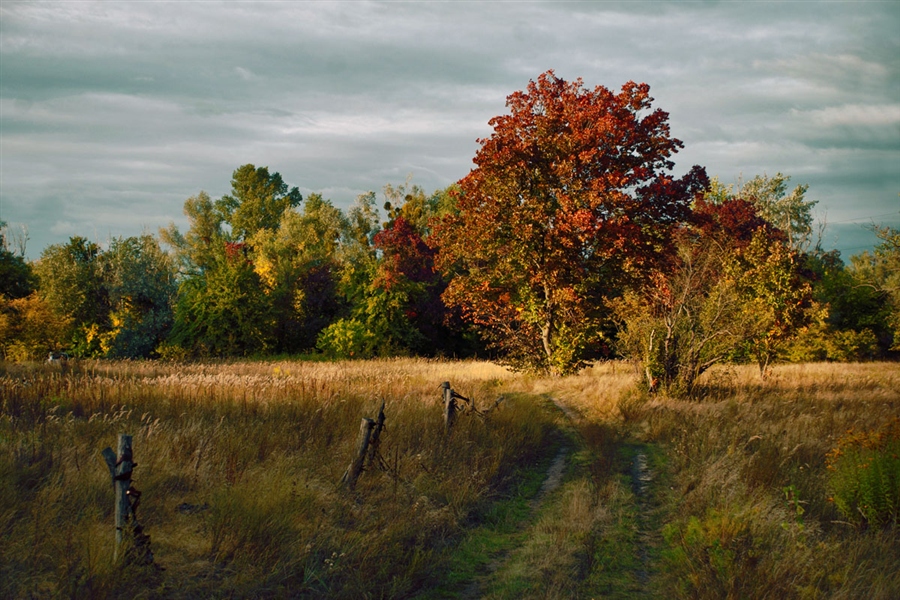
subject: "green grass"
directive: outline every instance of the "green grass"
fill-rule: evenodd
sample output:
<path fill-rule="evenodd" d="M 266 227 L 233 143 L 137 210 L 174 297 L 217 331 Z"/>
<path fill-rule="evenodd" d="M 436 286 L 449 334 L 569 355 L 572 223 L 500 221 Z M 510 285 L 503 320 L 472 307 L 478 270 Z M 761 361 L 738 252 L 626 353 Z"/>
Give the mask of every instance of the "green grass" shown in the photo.
<path fill-rule="evenodd" d="M 494 495 L 485 499 L 484 504 L 472 512 L 466 529 L 458 541 L 449 548 L 445 568 L 438 574 L 436 587 L 419 594 L 417 598 L 458 598 L 473 581 L 489 572 L 491 564 L 522 543 L 525 528 L 533 518 L 532 501 L 538 493 L 545 478 L 547 469 L 559 447 L 561 441 L 550 438 L 543 449 L 542 455 L 535 463 L 518 469 L 512 473 L 504 486 Z"/>

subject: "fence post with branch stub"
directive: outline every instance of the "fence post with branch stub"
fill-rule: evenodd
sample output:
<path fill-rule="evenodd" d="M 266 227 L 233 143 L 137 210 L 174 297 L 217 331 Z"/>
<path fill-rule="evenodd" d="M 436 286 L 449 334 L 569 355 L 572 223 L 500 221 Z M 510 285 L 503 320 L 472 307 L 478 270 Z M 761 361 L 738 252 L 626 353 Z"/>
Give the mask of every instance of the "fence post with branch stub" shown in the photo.
<path fill-rule="evenodd" d="M 380 441 L 380 435 L 384 428 L 385 416 L 384 410 L 385 406 L 385 402 L 383 399 L 381 404 L 368 445 L 368 456 L 367 463 L 370 467 L 375 463 L 378 458 L 378 449 Z"/>
<path fill-rule="evenodd" d="M 133 459 L 132 435 L 118 434 L 117 453 L 107 446 L 101 453 L 109 469 L 115 492 L 115 541 L 114 560 L 118 561 L 120 548 L 123 542 L 126 524 L 130 521 L 133 535 L 133 545 L 128 549 L 123 557 L 127 563 L 146 565 L 153 563 L 153 556 L 150 547 L 150 536 L 143 533 L 143 529 L 136 517 L 136 511 L 140 503 L 141 494 L 132 484 L 132 473 L 137 464 Z"/>
<path fill-rule="evenodd" d="M 441 385 L 443 397 L 444 410 L 443 414 L 444 422 L 445 434 L 449 434 L 450 431 L 455 421 L 457 409 L 453 390 L 451 389 L 450 382 L 443 382 Z"/>
<path fill-rule="evenodd" d="M 500 406 L 505 397 L 501 396 L 490 407 L 480 411 L 472 399 L 463 396 L 452 389 L 449 382 L 444 382 L 441 384 L 444 409 L 444 418 L 445 434 L 449 434 L 456 420 L 458 414 L 462 413 L 467 414 L 473 414 L 484 420 L 489 413 Z"/>

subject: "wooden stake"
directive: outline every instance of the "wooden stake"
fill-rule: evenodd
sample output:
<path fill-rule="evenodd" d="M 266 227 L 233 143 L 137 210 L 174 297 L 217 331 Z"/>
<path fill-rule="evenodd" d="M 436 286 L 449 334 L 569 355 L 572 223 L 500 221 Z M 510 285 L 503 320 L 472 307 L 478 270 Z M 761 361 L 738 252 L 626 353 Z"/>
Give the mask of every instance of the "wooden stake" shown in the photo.
<path fill-rule="evenodd" d="M 449 434 L 452 427 L 455 421 L 456 415 L 456 405 L 453 393 L 449 382 L 443 382 L 441 386 L 443 390 L 444 416 L 445 434 Z"/>
<path fill-rule="evenodd" d="M 372 432 L 375 427 L 375 421 L 368 418 L 363 418 L 361 422 L 360 431 L 358 439 L 357 450 L 353 460 L 344 474 L 341 481 L 349 490 L 353 490 L 357 480 L 362 472 Z"/>
<path fill-rule="evenodd" d="M 101 451 L 110 472 L 115 492 L 115 545 L 114 558 L 118 561 L 119 549 L 122 543 L 125 526 L 131 515 L 132 511 L 127 491 L 131 488 L 131 477 L 134 467 L 132 445 L 132 435 L 118 434 L 117 452 L 113 453 L 110 447 Z"/>
<path fill-rule="evenodd" d="M 384 427 L 384 423 L 386 418 L 384 412 L 385 402 L 383 399 L 375 423 L 368 446 L 368 458 L 367 463 L 370 468 L 375 462 L 377 457 L 378 447 L 380 440 L 380 435 Z"/>

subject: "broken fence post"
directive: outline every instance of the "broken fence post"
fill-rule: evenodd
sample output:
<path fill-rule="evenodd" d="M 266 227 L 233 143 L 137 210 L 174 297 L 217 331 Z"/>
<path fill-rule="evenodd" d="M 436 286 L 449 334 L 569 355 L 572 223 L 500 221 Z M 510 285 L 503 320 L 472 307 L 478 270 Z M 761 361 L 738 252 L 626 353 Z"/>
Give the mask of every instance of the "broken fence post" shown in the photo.
<path fill-rule="evenodd" d="M 131 478 L 133 470 L 138 464 L 133 461 L 132 435 L 118 434 L 117 453 L 107 446 L 101 453 L 109 469 L 115 492 L 115 525 L 116 529 L 115 540 L 114 560 L 118 560 L 126 524 L 132 522 L 133 546 L 129 548 L 124 557 L 127 561 L 145 565 L 153 563 L 153 556 L 149 546 L 149 536 L 143 533 L 143 527 L 137 522 L 136 513 L 141 493 L 133 487 Z"/>
<path fill-rule="evenodd" d="M 128 497 L 128 490 L 131 485 L 131 476 L 134 468 L 132 444 L 132 436 L 125 434 L 118 434 L 117 452 L 113 453 L 110 447 L 101 451 L 109 468 L 115 492 L 115 549 L 114 558 L 118 560 L 119 550 L 123 540 L 123 531 L 131 509 Z"/>
<path fill-rule="evenodd" d="M 444 382 L 440 385 L 443 391 L 444 415 L 445 434 L 449 434 L 450 431 L 455 421 L 457 410 L 454 395 L 449 382 Z"/>
<path fill-rule="evenodd" d="M 349 490 L 353 490 L 357 480 L 362 472 L 371 436 L 376 424 L 374 420 L 367 418 L 362 418 L 357 446 L 357 450 L 353 460 L 344 474 L 341 481 Z"/>
<path fill-rule="evenodd" d="M 383 399 L 382 401 L 368 445 L 368 457 L 367 464 L 371 467 L 378 458 L 378 448 L 380 441 L 380 434 L 384 428 L 385 416 L 384 412 L 385 402 Z"/>

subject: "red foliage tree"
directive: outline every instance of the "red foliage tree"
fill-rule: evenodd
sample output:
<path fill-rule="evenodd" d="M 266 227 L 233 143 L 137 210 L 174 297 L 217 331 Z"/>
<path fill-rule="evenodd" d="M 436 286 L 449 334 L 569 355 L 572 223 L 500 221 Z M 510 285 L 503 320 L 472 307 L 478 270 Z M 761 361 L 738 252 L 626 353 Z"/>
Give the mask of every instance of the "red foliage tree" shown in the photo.
<path fill-rule="evenodd" d="M 435 270 L 435 250 L 427 245 L 419 231 L 402 216 L 397 216 L 374 237 L 375 248 L 383 253 L 374 284 L 386 293 L 401 292 L 404 298 L 403 316 L 421 335 L 422 343 L 426 346 L 412 349 L 427 354 L 445 350 L 445 344 L 448 333 L 444 325 L 447 310 L 441 297 L 446 285 L 440 273 Z"/>
<path fill-rule="evenodd" d="M 787 236 L 759 215 L 756 206 L 751 202 L 737 198 L 729 199 L 723 202 L 711 202 L 701 198 L 694 203 L 692 221 L 704 236 L 719 238 L 731 246 L 742 248 L 747 246 L 758 229 L 765 229 L 767 235 L 775 242 L 783 243 L 787 242 Z"/>
<path fill-rule="evenodd" d="M 404 217 L 400 216 L 395 219 L 375 235 L 374 240 L 375 247 L 384 253 L 382 265 L 379 274 L 383 286 L 388 289 L 402 277 L 416 283 L 432 283 L 440 279 L 440 275 L 436 273 L 434 265 L 435 251 L 426 244 L 420 234 Z"/>
<path fill-rule="evenodd" d="M 456 213 L 446 217 L 434 230 L 440 251 L 438 266 L 454 276 L 444 297 L 447 302 L 462 308 L 467 318 L 478 325 L 512 365 L 527 369 L 561 372 L 576 370 L 598 345 L 606 318 L 602 309 L 604 297 L 614 294 L 630 278 L 639 277 L 668 249 L 671 228 L 688 217 L 691 200 L 709 184 L 704 170 L 697 166 L 680 180 L 667 175 L 674 165 L 669 159 L 683 144 L 670 136 L 667 112 L 652 109 L 648 85 L 629 82 L 617 94 L 601 86 L 585 90 L 580 79 L 569 83 L 548 72 L 506 99 L 510 114 L 492 118 L 493 135 L 483 140 L 474 160 L 476 166 L 459 184 Z"/>

